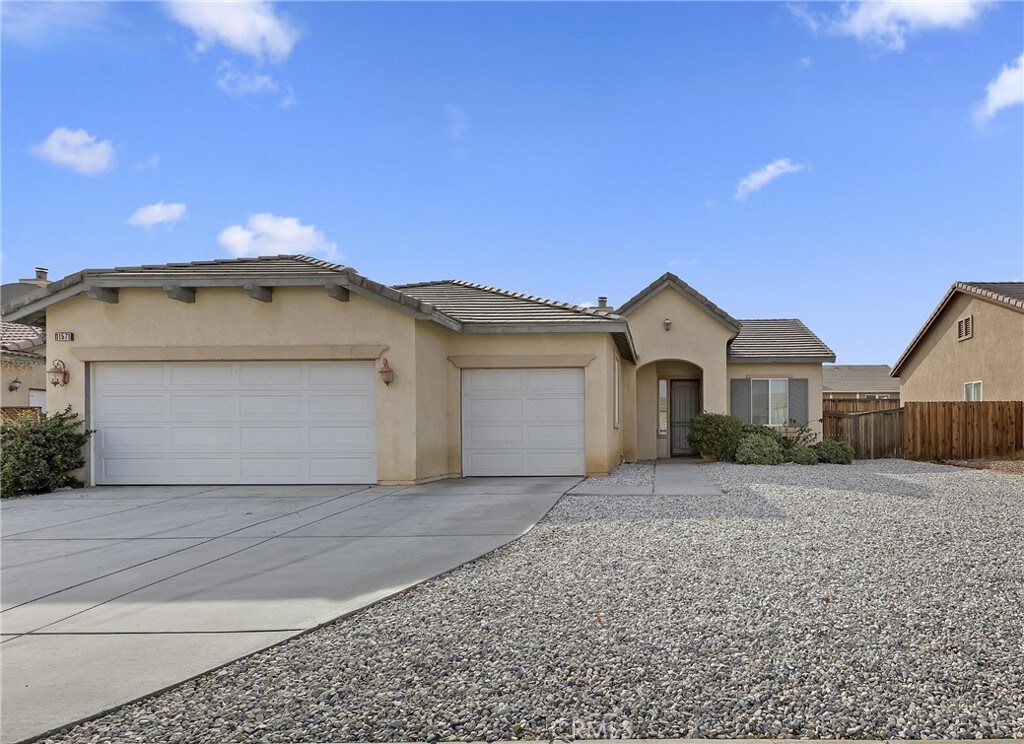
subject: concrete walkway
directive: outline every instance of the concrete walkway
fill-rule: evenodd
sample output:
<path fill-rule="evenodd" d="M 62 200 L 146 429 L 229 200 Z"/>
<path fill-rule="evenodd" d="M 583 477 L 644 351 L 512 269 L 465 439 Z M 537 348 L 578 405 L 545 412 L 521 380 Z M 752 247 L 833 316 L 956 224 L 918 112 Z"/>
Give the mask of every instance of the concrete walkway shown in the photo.
<path fill-rule="evenodd" d="M 671 458 L 656 461 L 653 493 L 657 495 L 674 495 L 691 496 L 706 495 L 711 496 L 722 495 L 722 491 L 711 482 L 700 468 L 701 460 L 694 458 Z"/>
<path fill-rule="evenodd" d="M 632 486 L 594 485 L 590 479 L 584 481 L 570 491 L 569 495 L 622 496 L 671 495 L 689 496 L 706 495 L 714 496 L 723 494 L 706 476 L 700 468 L 701 460 L 693 458 L 658 459 L 655 464 L 655 473 L 653 486 Z"/>
<path fill-rule="evenodd" d="M 16 743 L 174 685 L 240 657 L 275 644 L 414 585 L 500 547 L 530 529 L 578 478 L 473 478 L 406 487 L 279 486 L 92 488 L 5 501 L 2 505 L 2 572 L 0 741 Z"/>

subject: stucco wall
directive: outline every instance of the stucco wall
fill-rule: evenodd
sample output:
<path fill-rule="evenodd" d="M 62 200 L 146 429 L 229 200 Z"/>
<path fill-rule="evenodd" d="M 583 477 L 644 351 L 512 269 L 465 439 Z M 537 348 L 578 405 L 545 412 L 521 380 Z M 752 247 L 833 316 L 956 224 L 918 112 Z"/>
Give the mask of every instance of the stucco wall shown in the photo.
<path fill-rule="evenodd" d="M 41 390 L 45 393 L 47 385 L 45 372 L 46 366 L 42 363 L 23 362 L 4 359 L 0 364 L 0 402 L 4 406 L 29 406 L 29 393 L 31 389 Z M 22 386 L 16 391 L 9 391 L 8 387 L 14 379 L 20 380 Z"/>
<path fill-rule="evenodd" d="M 958 293 L 931 327 L 900 371 L 901 385 L 900 400 L 905 401 L 960 401 L 964 399 L 964 383 L 981 380 L 983 400 L 1024 400 L 1024 317 L 1024 313 L 990 302 Z M 957 321 L 968 315 L 973 315 L 973 338 L 957 341 Z"/>
<path fill-rule="evenodd" d="M 726 344 L 736 334 L 674 288 L 666 287 L 630 311 L 627 317 L 642 365 L 659 360 L 677 360 L 689 362 L 701 368 L 703 372 L 702 396 L 704 409 L 711 412 L 725 413 L 728 405 L 728 388 L 726 382 Z M 670 331 L 664 331 L 663 321 L 667 318 L 673 321 Z"/>
<path fill-rule="evenodd" d="M 128 361 L 306 359 L 373 359 L 378 366 L 385 356 L 396 373 L 389 387 L 378 381 L 376 389 L 378 473 L 380 483 L 408 483 L 461 474 L 461 370 L 451 359 L 486 358 L 491 365 L 548 367 L 585 366 L 586 466 L 588 474 L 606 473 L 620 461 L 623 449 L 623 428 L 630 399 L 623 383 L 622 422 L 618 428 L 613 425 L 614 365 L 618 364 L 614 344 L 607 333 L 535 334 L 459 334 L 429 321 L 418 321 L 388 303 L 352 294 L 348 303 L 334 300 L 320 287 L 276 287 L 271 304 L 254 301 L 240 288 L 199 288 L 195 303 L 175 302 L 159 289 L 121 289 L 116 305 L 79 296 L 48 308 L 48 329 L 74 332 L 75 341 L 48 344 L 48 364 L 58 357 L 66 363 L 72 379 L 66 387 L 51 388 L 49 405 L 52 411 L 70 404 L 75 411 L 87 411 L 87 361 Z"/>
<path fill-rule="evenodd" d="M 416 426 L 410 424 L 409 412 L 416 410 L 416 377 L 410 373 L 416 365 L 415 320 L 382 302 L 352 294 L 349 303 L 331 299 L 322 288 L 283 287 L 274 289 L 273 302 L 265 303 L 250 299 L 242 288 L 204 288 L 197 291 L 195 304 L 172 300 L 160 289 L 122 289 L 115 305 L 79 296 L 47 308 L 48 333 L 58 330 L 75 332 L 74 342 L 54 342 L 47 344 L 47 365 L 58 357 L 66 363 L 71 377 L 69 385 L 50 389 L 48 403 L 50 410 L 59 410 L 70 404 L 78 413 L 86 410 L 86 361 L 260 359 L 284 358 L 311 359 L 347 358 L 332 345 L 365 347 L 354 350 L 358 358 L 371 358 L 366 349 L 387 346 L 383 353 L 397 371 L 390 387 L 378 382 L 376 391 L 378 472 L 381 482 L 409 483 L 416 479 Z"/>
<path fill-rule="evenodd" d="M 728 379 L 771 378 L 806 378 L 808 382 L 808 427 L 820 437 L 822 433 L 822 395 L 823 375 L 821 363 L 807 364 L 749 364 L 729 363 L 728 368 Z"/>

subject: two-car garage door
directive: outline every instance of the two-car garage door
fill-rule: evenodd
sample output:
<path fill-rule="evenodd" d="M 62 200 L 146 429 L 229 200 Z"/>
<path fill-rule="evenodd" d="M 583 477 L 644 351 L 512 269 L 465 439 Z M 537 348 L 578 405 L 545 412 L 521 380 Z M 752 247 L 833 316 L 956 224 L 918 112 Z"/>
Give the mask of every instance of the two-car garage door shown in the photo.
<path fill-rule="evenodd" d="M 94 442 L 95 481 L 99 484 L 346 484 L 377 483 L 375 377 L 374 363 L 368 361 L 277 361 L 273 362 L 169 362 L 99 363 L 92 365 L 91 426 L 97 430 Z"/>

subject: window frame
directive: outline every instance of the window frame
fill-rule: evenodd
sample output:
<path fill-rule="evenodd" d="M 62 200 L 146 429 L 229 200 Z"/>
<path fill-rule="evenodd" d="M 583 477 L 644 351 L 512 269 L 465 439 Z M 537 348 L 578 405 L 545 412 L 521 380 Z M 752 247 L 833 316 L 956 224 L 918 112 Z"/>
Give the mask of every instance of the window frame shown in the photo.
<path fill-rule="evenodd" d="M 965 382 L 964 385 L 964 402 L 981 402 L 984 400 L 983 395 L 983 382 L 980 380 Z M 968 389 L 973 386 L 977 386 L 977 397 L 972 399 L 968 395 Z"/>
<path fill-rule="evenodd" d="M 768 384 L 767 403 L 767 421 L 764 425 L 771 427 L 783 428 L 789 426 L 790 398 L 790 391 L 789 387 L 790 378 L 774 378 L 754 377 L 749 379 L 750 385 L 750 407 L 749 418 L 752 424 L 755 420 L 754 407 L 754 398 L 753 383 L 757 381 L 766 381 Z M 786 403 L 783 423 L 771 423 L 772 419 L 772 383 L 785 382 Z"/>
<path fill-rule="evenodd" d="M 957 322 L 957 338 L 958 342 L 964 341 L 973 338 L 973 332 L 974 328 L 973 321 L 973 313 L 960 318 Z"/>
<path fill-rule="evenodd" d="M 617 357 L 614 365 L 614 394 L 613 417 L 613 428 L 617 429 L 620 427 L 621 405 L 621 362 Z"/>
<path fill-rule="evenodd" d="M 657 391 L 658 397 L 658 403 L 656 429 L 658 438 L 667 438 L 669 435 L 670 421 L 670 397 L 669 380 L 666 378 L 659 378 Z M 661 401 L 665 400 L 665 410 L 661 411 Z M 664 417 L 664 429 L 662 426 L 662 420 Z M 664 389 L 664 394 L 661 393 Z"/>

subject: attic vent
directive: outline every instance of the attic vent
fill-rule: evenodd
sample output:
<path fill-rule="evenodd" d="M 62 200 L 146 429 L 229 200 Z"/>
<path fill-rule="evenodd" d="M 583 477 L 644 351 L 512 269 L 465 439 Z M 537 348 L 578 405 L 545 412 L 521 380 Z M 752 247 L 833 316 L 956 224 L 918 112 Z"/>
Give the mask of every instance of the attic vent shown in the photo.
<path fill-rule="evenodd" d="M 973 337 L 973 316 L 969 315 L 959 320 L 957 328 L 957 336 L 959 342 Z"/>

